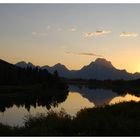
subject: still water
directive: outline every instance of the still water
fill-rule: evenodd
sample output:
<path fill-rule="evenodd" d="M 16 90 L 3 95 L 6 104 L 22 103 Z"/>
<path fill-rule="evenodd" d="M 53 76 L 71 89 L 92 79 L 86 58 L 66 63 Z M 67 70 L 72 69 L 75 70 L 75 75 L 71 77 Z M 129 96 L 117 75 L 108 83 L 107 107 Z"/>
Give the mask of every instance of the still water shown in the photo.
<path fill-rule="evenodd" d="M 36 115 L 39 113 L 45 113 L 49 111 L 49 110 L 60 111 L 61 109 L 65 109 L 66 112 L 71 115 L 76 115 L 77 112 L 84 108 L 89 108 L 101 106 L 108 104 L 113 104 L 121 102 L 127 101 L 127 102 L 132 100 L 137 102 L 140 101 L 140 97 L 138 97 L 129 93 L 121 95 L 117 94 L 119 93 L 114 92 L 110 89 L 90 89 L 86 87 L 79 87 L 81 88 L 74 86 L 69 86 L 69 92 L 65 100 L 58 103 L 55 103 L 51 104 L 48 106 L 45 105 L 44 101 L 40 103 L 40 102 L 29 103 L 27 104 L 26 102 L 22 103 L 19 102 L 21 101 L 12 102 L 11 100 L 3 99 L 1 103 L 0 101 L 0 122 L 4 124 L 7 124 L 13 126 L 17 125 L 20 126 L 24 125 L 25 117 L 25 116 L 32 115 Z"/>

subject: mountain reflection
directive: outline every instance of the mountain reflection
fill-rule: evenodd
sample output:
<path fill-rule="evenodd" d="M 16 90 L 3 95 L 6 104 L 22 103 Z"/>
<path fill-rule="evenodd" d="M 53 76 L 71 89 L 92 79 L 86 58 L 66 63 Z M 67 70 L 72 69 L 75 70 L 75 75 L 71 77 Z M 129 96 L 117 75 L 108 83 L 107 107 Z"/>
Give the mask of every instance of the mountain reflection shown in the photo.
<path fill-rule="evenodd" d="M 114 92 L 112 92 L 112 90 L 96 89 L 91 89 L 87 88 L 84 86 L 79 88 L 79 87 L 74 86 L 70 86 L 69 89 L 70 91 L 75 92 L 79 92 L 83 97 L 88 99 L 89 101 L 94 103 L 96 107 L 97 106 L 101 106 L 107 104 L 114 98 L 118 96 L 118 94 Z"/>
<path fill-rule="evenodd" d="M 128 94 L 128 93 L 125 89 L 124 93 L 123 90 L 118 92 L 117 93 L 117 89 L 114 93 L 114 90 L 110 89 L 96 89 L 92 88 L 92 89 L 85 86 L 75 86 L 71 85 L 70 87 L 69 85 L 69 90 L 72 92 L 76 92 L 80 93 L 83 97 L 88 99 L 90 102 L 94 103 L 95 106 L 98 107 L 96 106 L 101 106 L 109 104 L 113 104 L 121 102 L 136 101 L 140 101 L 140 97 L 135 96 L 134 92 Z M 120 93 L 121 91 L 121 95 Z"/>
<path fill-rule="evenodd" d="M 95 107 L 99 106 L 103 106 L 104 105 L 117 103 L 125 101 L 132 101 L 130 100 L 136 101 L 140 101 L 140 97 L 135 96 L 135 94 L 130 95 L 132 94 L 129 92 L 122 92 L 120 95 L 120 92 L 117 92 L 111 89 L 92 89 L 85 86 L 77 86 L 69 85 L 69 92 L 68 91 L 64 94 L 65 93 L 60 93 L 63 91 L 58 91 L 58 94 L 54 94 L 56 95 L 52 97 L 45 94 L 22 94 L 16 94 L 11 96 L 6 94 L 1 94 L 0 97 L 0 112 L 5 112 L 6 108 L 10 108 L 14 106 L 12 105 L 16 105 L 18 108 L 23 107 L 29 112 L 31 107 L 33 107 L 35 108 L 39 106 L 45 107 L 48 111 L 49 110 L 53 107 L 53 108 L 58 107 L 60 108 L 62 103 L 64 104 L 61 108 L 65 108 L 67 112 L 67 106 L 66 104 L 65 106 L 65 102 L 69 101 L 69 108 L 73 109 L 72 108 L 74 104 L 79 104 L 80 99 L 88 99 L 89 103 L 93 103 Z M 79 94 L 79 96 L 74 95 L 70 94 L 70 93 Z M 71 97 L 75 97 L 71 100 L 66 100 L 67 98 L 71 99 Z M 85 103 L 85 107 L 87 107 L 86 105 Z"/>

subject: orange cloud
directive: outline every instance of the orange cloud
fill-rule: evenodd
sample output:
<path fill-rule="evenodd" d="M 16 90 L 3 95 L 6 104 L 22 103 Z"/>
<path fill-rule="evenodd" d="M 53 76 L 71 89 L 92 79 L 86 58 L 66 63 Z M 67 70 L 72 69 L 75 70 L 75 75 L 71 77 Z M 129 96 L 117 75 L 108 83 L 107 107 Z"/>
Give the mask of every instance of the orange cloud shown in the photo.
<path fill-rule="evenodd" d="M 138 33 L 130 32 L 122 32 L 120 35 L 120 37 L 137 37 L 138 35 Z"/>
<path fill-rule="evenodd" d="M 68 54 L 80 55 L 87 56 L 91 56 L 102 57 L 104 56 L 100 55 L 93 53 L 85 53 L 87 52 L 79 53 L 69 52 L 65 52 Z"/>
<path fill-rule="evenodd" d="M 110 31 L 102 30 L 98 30 L 94 32 L 84 32 L 83 34 L 85 38 L 95 37 L 104 35 L 109 34 L 112 32 Z"/>

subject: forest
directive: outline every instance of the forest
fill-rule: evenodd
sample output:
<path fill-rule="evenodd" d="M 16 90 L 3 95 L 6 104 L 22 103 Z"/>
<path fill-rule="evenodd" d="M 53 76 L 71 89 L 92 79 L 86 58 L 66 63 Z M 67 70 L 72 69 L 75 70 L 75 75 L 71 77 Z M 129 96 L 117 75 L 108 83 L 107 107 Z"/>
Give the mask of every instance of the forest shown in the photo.
<path fill-rule="evenodd" d="M 42 85 L 42 88 L 53 89 L 67 89 L 67 86 L 59 76 L 57 71 L 54 71 L 53 75 L 46 70 L 39 69 L 38 67 L 32 68 L 33 67 L 21 68 L 16 66 L 5 61 L 1 60 L 0 61 L 0 85 L 5 85 L 18 86 L 22 86 L 40 84 Z"/>

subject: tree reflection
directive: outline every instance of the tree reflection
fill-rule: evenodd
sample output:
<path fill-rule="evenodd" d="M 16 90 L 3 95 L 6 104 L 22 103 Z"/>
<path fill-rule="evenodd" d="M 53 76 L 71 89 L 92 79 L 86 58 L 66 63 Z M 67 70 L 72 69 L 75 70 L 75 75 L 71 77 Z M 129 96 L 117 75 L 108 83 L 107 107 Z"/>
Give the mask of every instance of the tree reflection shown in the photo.
<path fill-rule="evenodd" d="M 57 91 L 53 91 L 53 93 L 46 94 L 42 93 L 43 94 L 20 94 L 20 93 L 16 95 L 12 96 L 4 95 L 0 95 L 0 112 L 3 112 L 7 109 L 5 108 L 9 108 L 13 106 L 14 105 L 16 105 L 18 107 L 22 107 L 24 106 L 29 112 L 31 107 L 31 106 L 36 107 L 37 105 L 40 106 L 45 107 L 49 110 L 51 107 L 51 106 L 55 107 L 58 106 L 59 103 L 64 102 L 67 97 L 68 93 L 68 91 L 63 91 L 59 90 Z M 49 95 L 51 94 L 51 96 Z"/>

